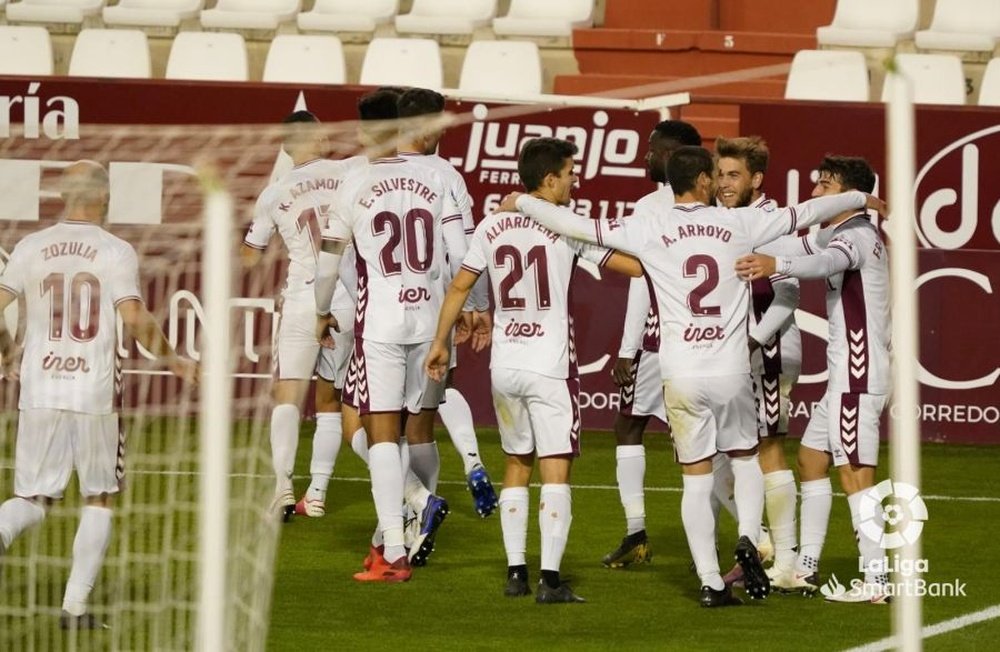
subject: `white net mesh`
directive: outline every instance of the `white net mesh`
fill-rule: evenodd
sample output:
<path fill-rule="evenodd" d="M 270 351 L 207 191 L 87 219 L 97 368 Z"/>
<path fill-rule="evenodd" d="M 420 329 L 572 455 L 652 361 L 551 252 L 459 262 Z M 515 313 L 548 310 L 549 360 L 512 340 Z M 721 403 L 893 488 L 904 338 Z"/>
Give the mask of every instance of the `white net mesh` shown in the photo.
<path fill-rule="evenodd" d="M 88 604 L 91 612 L 111 626 L 106 632 L 64 631 L 58 626 L 63 592 L 70 569 L 73 541 L 83 502 L 72 478 L 64 499 L 53 506 L 44 522 L 19 536 L 0 559 L 0 650 L 109 649 L 190 649 L 194 648 L 198 594 L 198 509 L 199 409 L 197 393 L 164 370 L 118 327 L 123 371 L 123 425 L 127 433 L 126 487 L 113 501 L 114 516 L 111 543 Z M 200 281 L 203 194 L 194 167 L 212 163 L 236 202 L 231 265 L 238 271 L 238 246 L 255 198 L 269 180 L 280 152 L 279 128 L 88 127 L 85 139 L 48 141 L 21 139 L 14 125 L 10 139 L 0 141 L 0 176 L 8 194 L 0 220 L 0 245 L 4 260 L 21 237 L 56 223 L 63 209 L 55 187 L 62 167 L 77 159 L 93 159 L 109 167 L 112 195 L 107 228 L 137 249 L 144 300 L 180 355 L 198 360 L 203 311 Z M 268 514 L 274 486 L 267 435 L 270 404 L 267 397 L 277 284 L 283 276 L 281 248 L 274 246 L 253 274 L 239 274 L 232 304 L 231 360 L 236 374 L 229 506 L 210 516 L 229 519 L 226 641 L 232 650 L 262 650 L 266 636 L 278 525 Z M 0 496 L 12 494 L 18 384 L 8 379 L 0 382 Z M 331 128 L 334 156 L 350 153 L 354 125 Z M 11 331 L 19 330 L 16 304 L 5 314 Z"/>

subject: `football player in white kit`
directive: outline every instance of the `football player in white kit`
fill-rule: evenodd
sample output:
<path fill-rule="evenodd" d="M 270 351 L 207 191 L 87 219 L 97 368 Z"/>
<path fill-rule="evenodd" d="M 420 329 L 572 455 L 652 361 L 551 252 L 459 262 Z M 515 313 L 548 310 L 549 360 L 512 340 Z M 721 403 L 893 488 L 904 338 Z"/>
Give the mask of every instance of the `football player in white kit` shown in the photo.
<path fill-rule="evenodd" d="M 292 481 L 302 408 L 317 361 L 319 346 L 314 331 L 316 307 L 313 288 L 316 272 L 316 262 L 321 242 L 320 229 L 345 177 L 352 169 L 365 164 L 363 156 L 336 162 L 324 158 L 328 145 L 315 116 L 307 111 L 298 111 L 285 118 L 284 148 L 296 165 L 291 171 L 264 189 L 256 202 L 253 219 L 241 247 L 241 260 L 245 270 L 258 264 L 273 235 L 277 232 L 288 250 L 289 266 L 278 309 L 279 319 L 273 357 L 274 366 L 273 401 L 270 428 L 272 459 L 276 480 L 274 507 L 287 521 L 294 512 L 296 503 Z"/>
<path fill-rule="evenodd" d="M 776 561 L 768 573 L 773 577 L 791 568 L 795 559 L 796 536 L 795 531 L 796 489 L 794 476 L 785 459 L 784 443 L 788 430 L 790 392 L 798 377 L 801 367 L 801 337 L 793 314 L 799 303 L 799 284 L 797 279 L 777 275 L 751 282 L 750 330 L 749 335 L 751 363 L 760 421 L 763 425 L 759 452 L 765 487 L 765 511 L 770 529 L 770 538 L 765 529 L 758 544 L 763 560 L 767 561 L 772 550 Z M 761 191 L 769 157 L 767 144 L 757 136 L 720 139 L 715 142 L 718 171 L 717 202 L 728 208 L 747 207 L 776 210 L 778 205 Z M 716 498 L 731 501 L 733 479 L 724 461 L 715 468 Z M 742 570 L 738 565 L 723 578 L 729 583 L 741 581 Z"/>
<path fill-rule="evenodd" d="M 644 481 L 646 464 L 643 436 L 651 416 L 666 422 L 658 355 L 660 334 L 658 314 L 651 300 L 648 277 L 630 280 L 623 334 L 618 357 L 612 372 L 613 381 L 620 389 L 620 409 L 614 423 L 616 442 L 616 474 L 620 497 L 626 520 L 626 534 L 617 548 L 603 557 L 602 563 L 609 568 L 624 568 L 633 563 L 648 562 L 652 556 L 645 525 Z M 674 194 L 666 179 L 666 165 L 673 150 L 684 145 L 697 146 L 701 144 L 701 136 L 691 124 L 677 120 L 667 120 L 656 125 L 649 136 L 648 149 L 645 159 L 649 180 L 662 186 L 638 200 L 635 210 L 666 215 L 673 206 Z"/>
<path fill-rule="evenodd" d="M 498 212 L 486 217 L 476 230 L 461 270 L 451 283 L 438 323 L 436 336 L 425 365 L 430 376 L 441 381 L 447 372 L 450 352 L 450 332 L 475 282 L 487 270 L 496 300 L 491 367 L 492 389 L 502 447 L 508 459 L 500 501 L 501 524 L 508 561 L 507 597 L 531 595 L 525 558 L 528 515 L 528 486 L 537 456 L 542 480 L 539 523 L 541 528 L 541 580 L 535 597 L 537 603 L 564 603 L 583 602 L 560 578 L 560 566 L 572 519 L 569 478 L 572 460 L 579 452 L 579 381 L 570 307 L 570 285 L 578 256 L 637 277 L 643 272 L 636 259 L 607 250 L 564 239 L 517 212 Z M 518 171 L 525 189 L 542 202 L 566 206 L 577 177 L 574 171 L 575 144 L 552 137 L 527 141 L 519 156 Z"/>
<path fill-rule="evenodd" d="M 399 445 L 403 412 L 413 415 L 438 406 L 444 386 L 430 384 L 421 365 L 433 338 L 437 316 L 444 293 L 443 270 L 446 253 L 455 274 L 468 247 L 461 219 L 438 172 L 395 155 L 396 123 L 385 124 L 362 121 L 362 129 L 371 144 L 393 154 L 373 159 L 368 167 L 346 179 L 341 199 L 333 210 L 324 236 L 315 292 L 316 306 L 328 306 L 339 274 L 338 264 L 348 242 L 354 243 L 358 275 L 354 349 L 345 384 L 344 401 L 357 408 L 370 443 L 368 454 L 373 496 L 385 547 L 367 570 L 354 576 L 359 581 L 402 582 L 411 578 L 411 565 L 404 546 L 403 519 L 404 477 Z M 447 513 L 447 504 L 436 496 L 425 508 L 432 511 L 434 530 Z M 316 333 L 322 335 L 330 322 L 328 309 L 320 309 Z"/>
<path fill-rule="evenodd" d="M 860 508 L 865 491 L 874 486 L 879 446 L 879 422 L 891 387 L 889 270 L 886 250 L 877 230 L 863 210 L 846 209 L 830 220 L 829 242 L 819 251 L 812 248 L 816 242 L 803 237 L 798 256 L 774 258 L 760 254 L 743 257 L 735 269 L 746 278 L 763 278 L 775 273 L 803 279 L 825 279 L 827 290 L 827 313 L 830 331 L 827 355 L 829 378 L 826 393 L 813 412 L 800 446 L 798 461 L 802 490 L 800 551 L 793 570 L 778 579 L 779 584 L 793 590 L 814 591 L 819 586 L 818 569 L 832 502 L 832 488 L 828 474 L 831 465 L 836 466 L 848 501 L 865 575 L 864 583 L 828 601 L 887 603 L 887 572 L 879 567 L 884 551 L 860 529 Z M 856 190 L 871 192 L 876 180 L 871 166 L 862 158 L 829 156 L 818 166 L 819 178 L 813 196 L 838 196 Z"/>
<path fill-rule="evenodd" d="M 410 462 L 412 468 L 426 465 L 433 468 L 433 477 L 436 482 L 439 466 L 437 446 L 433 439 L 434 414 L 439 413 L 453 443 L 463 462 L 468 487 L 473 497 L 474 508 L 482 518 L 491 514 L 497 506 L 497 497 L 480 455 L 470 407 L 459 391 L 451 386 L 451 376 L 458 359 L 453 354 L 451 371 L 446 379 L 445 400 L 436 410 L 426 410 L 410 418 L 417 421 L 414 426 L 424 441 L 409 444 Z M 447 186 L 447 190 L 462 216 L 464 231 L 469 238 L 475 229 L 472 211 L 472 200 L 463 177 L 451 163 L 435 153 L 443 133 L 443 122 L 434 125 L 434 120 L 441 120 L 446 98 L 436 91 L 413 87 L 402 94 L 398 102 L 401 137 L 397 152 L 400 157 L 418 164 L 425 165 L 438 172 Z M 484 279 L 474 289 L 463 314 L 468 324 L 464 334 L 466 338 L 474 331 L 483 331 L 486 337 L 475 343 L 481 348 L 488 344 L 492 326 L 489 310 L 488 289 Z M 437 489 L 433 486 L 427 486 L 432 493 Z M 450 283 L 450 274 L 445 280 Z"/>
<path fill-rule="evenodd" d="M 196 380 L 197 368 L 193 362 L 178 358 L 140 296 L 137 255 L 131 245 L 103 229 L 110 194 L 107 172 L 95 161 L 79 161 L 64 169 L 60 188 L 66 207 L 63 221 L 26 237 L 17 244 L 0 279 L 0 313 L 20 296 L 26 305 L 25 343 L 19 366 L 13 340 L 0 318 L 0 356 L 7 379 L 20 378 L 19 416 L 15 455 L 14 497 L 0 505 L 0 559 L 20 533 L 43 520 L 50 505 L 61 498 L 75 468 L 84 502 L 73 547 L 72 565 L 63 600 L 61 627 L 87 629 L 105 627 L 87 609 L 87 602 L 110 542 L 112 522 L 112 496 L 120 491 L 125 471 L 125 437 L 117 412 L 121 397 L 116 316 L 120 314 L 127 332 L 178 376 L 190 381 Z"/>
<path fill-rule="evenodd" d="M 715 520 L 710 506 L 713 487 L 712 457 L 719 451 L 729 454 L 735 478 L 735 497 L 739 519 L 739 538 L 734 555 L 743 568 L 746 592 L 753 598 L 766 598 L 771 588 L 755 547 L 760 531 L 764 500 L 763 476 L 757 459 L 758 429 L 750 371 L 746 325 L 749 301 L 747 287 L 734 271 L 735 261 L 743 252 L 846 211 L 882 203 L 859 191 L 819 198 L 775 212 L 751 208 L 729 209 L 709 206 L 716 194 L 715 160 L 707 150 L 699 147 L 681 147 L 672 154 L 666 173 L 675 193 L 675 206 L 667 216 L 639 212 L 623 220 L 585 220 L 568 210 L 516 192 L 507 196 L 500 209 L 516 208 L 558 233 L 636 255 L 652 282 L 661 320 L 660 360 L 667 416 L 672 428 L 676 456 L 683 469 L 682 519 L 701 584 L 700 604 L 709 608 L 741 603 L 723 582 L 715 546 Z"/>

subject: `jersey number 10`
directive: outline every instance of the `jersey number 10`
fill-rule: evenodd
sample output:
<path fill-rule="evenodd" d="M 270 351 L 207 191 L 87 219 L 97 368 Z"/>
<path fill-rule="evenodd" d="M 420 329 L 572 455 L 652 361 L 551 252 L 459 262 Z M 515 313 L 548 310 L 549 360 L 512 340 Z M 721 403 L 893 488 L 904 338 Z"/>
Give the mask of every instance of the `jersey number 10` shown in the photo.
<path fill-rule="evenodd" d="M 88 272 L 79 272 L 72 277 L 68 283 L 64 273 L 49 273 L 42 282 L 41 296 L 49 295 L 49 341 L 62 341 L 67 325 L 70 338 L 81 343 L 93 340 L 98 332 L 100 317 L 100 280 Z M 83 301 L 86 294 L 86 305 Z M 66 299 L 68 293 L 68 306 Z"/>

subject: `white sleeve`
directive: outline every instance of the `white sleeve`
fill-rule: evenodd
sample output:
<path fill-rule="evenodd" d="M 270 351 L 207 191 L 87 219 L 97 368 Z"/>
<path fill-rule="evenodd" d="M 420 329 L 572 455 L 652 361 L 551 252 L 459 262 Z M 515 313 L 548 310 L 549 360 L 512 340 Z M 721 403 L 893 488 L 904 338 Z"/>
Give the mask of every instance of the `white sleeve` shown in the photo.
<path fill-rule="evenodd" d="M 267 197 L 271 194 L 266 191 L 256 200 L 253 218 L 244 239 L 244 244 L 255 249 L 263 250 L 267 248 L 270 239 L 274 233 L 275 229 L 275 225 L 270 215 L 269 208 L 270 203 Z"/>
<path fill-rule="evenodd" d="M 451 193 L 445 193 L 442 209 L 442 233 L 452 278 L 457 274 L 467 253 L 469 245 L 468 237 L 465 232 L 463 217 L 451 196 Z"/>
<path fill-rule="evenodd" d="M 778 211 L 745 208 L 736 210 L 744 219 L 754 249 L 785 235 L 789 235 L 800 229 L 822 222 L 846 211 L 863 208 L 867 201 L 866 195 L 859 191 L 849 191 L 837 195 L 823 196 L 811 199 L 795 206 L 790 206 Z"/>
<path fill-rule="evenodd" d="M 856 269 L 860 263 L 856 248 L 848 241 L 843 239 L 838 236 L 832 240 L 827 248 L 814 255 L 788 258 L 777 258 L 775 262 L 778 273 L 801 279 L 819 279 L 826 278 L 849 269 Z"/>
<path fill-rule="evenodd" d="M 570 209 L 524 194 L 517 199 L 518 209 L 552 231 L 575 239 L 637 255 L 645 242 L 645 214 L 636 214 L 625 219 L 595 220 L 579 216 Z"/>
<path fill-rule="evenodd" d="M 481 275 L 487 268 L 489 260 L 484 243 L 484 230 L 481 226 L 487 222 L 485 221 L 477 228 L 469 242 L 468 250 L 464 259 L 461 263 L 461 267 L 474 274 Z"/>
<path fill-rule="evenodd" d="M 139 288 L 139 271 L 137 255 L 134 249 L 127 245 L 122 248 L 118 261 L 112 266 L 108 285 L 111 293 L 112 302 L 117 306 L 120 302 L 128 300 L 142 300 L 141 292 Z"/>
<path fill-rule="evenodd" d="M 793 319 L 795 309 L 798 307 L 800 299 L 800 289 L 798 279 L 776 275 L 770 277 L 775 297 L 758 322 L 750 331 L 749 336 L 762 345 L 767 342 L 789 322 Z"/>
<path fill-rule="evenodd" d="M 651 304 L 651 298 L 649 294 L 649 288 L 645 277 L 636 277 L 630 279 L 622 339 L 618 354 L 619 358 L 633 358 L 642 346 L 646 323 Z"/>
<path fill-rule="evenodd" d="M 345 248 L 350 241 L 352 232 L 347 222 L 339 211 L 330 215 L 321 237 L 321 246 L 317 259 L 317 268 L 314 289 L 314 294 L 316 306 L 319 313 L 326 315 L 329 311 L 340 274 L 340 265 Z"/>

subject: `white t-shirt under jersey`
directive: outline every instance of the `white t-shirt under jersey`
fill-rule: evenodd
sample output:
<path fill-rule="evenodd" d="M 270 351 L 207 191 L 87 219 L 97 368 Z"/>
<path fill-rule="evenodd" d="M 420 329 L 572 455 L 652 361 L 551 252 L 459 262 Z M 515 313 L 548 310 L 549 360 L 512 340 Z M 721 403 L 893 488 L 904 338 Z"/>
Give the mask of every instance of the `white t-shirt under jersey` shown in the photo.
<path fill-rule="evenodd" d="M 314 283 L 321 231 L 326 222 L 329 206 L 333 204 L 346 176 L 353 170 L 366 165 L 367 161 L 363 156 L 338 161 L 319 159 L 297 166 L 262 192 L 256 203 L 253 220 L 243 242 L 254 249 L 265 249 L 276 230 L 284 242 L 289 259 L 288 273 L 281 295 L 287 300 L 313 301 Z"/>
<path fill-rule="evenodd" d="M 517 201 L 518 208 L 561 233 L 635 255 L 641 262 L 654 287 L 661 327 L 660 365 L 663 380 L 681 377 L 707 377 L 750 373 L 747 341 L 748 295 L 747 285 L 736 275 L 734 268 L 736 259 L 762 244 L 850 209 L 863 207 L 867 197 L 862 193 L 852 192 L 832 197 L 820 198 L 778 211 L 744 208 L 729 209 L 694 203 L 676 204 L 667 217 L 641 210 L 622 220 L 585 220 L 567 213 L 562 209 L 523 194 Z"/>
<path fill-rule="evenodd" d="M 21 371 L 20 409 L 46 408 L 94 414 L 109 414 L 117 409 L 116 376 L 118 372 L 116 306 L 124 300 L 140 300 L 137 256 L 131 245 L 92 223 L 65 221 L 28 236 L 18 243 L 0 280 L 0 286 L 25 299 L 27 319 Z"/>
<path fill-rule="evenodd" d="M 529 217 L 517 213 L 503 212 L 487 216 L 477 227 L 462 266 L 477 275 L 487 270 L 495 301 L 491 368 L 522 369 L 555 378 L 565 378 L 577 375 L 571 312 L 570 285 L 578 256 L 600 265 L 604 263 L 611 252 L 605 249 L 569 240 L 547 230 Z"/>
<path fill-rule="evenodd" d="M 385 343 L 414 344 L 433 340 L 438 315 L 445 291 L 443 268 L 446 250 L 455 270 L 459 267 L 468 247 L 461 216 L 450 199 L 440 175 L 429 167 L 396 157 L 375 159 L 370 165 L 349 175 L 323 235 L 324 239 L 343 241 L 353 240 L 357 262 L 357 305 L 355 333 L 365 339 Z"/>

